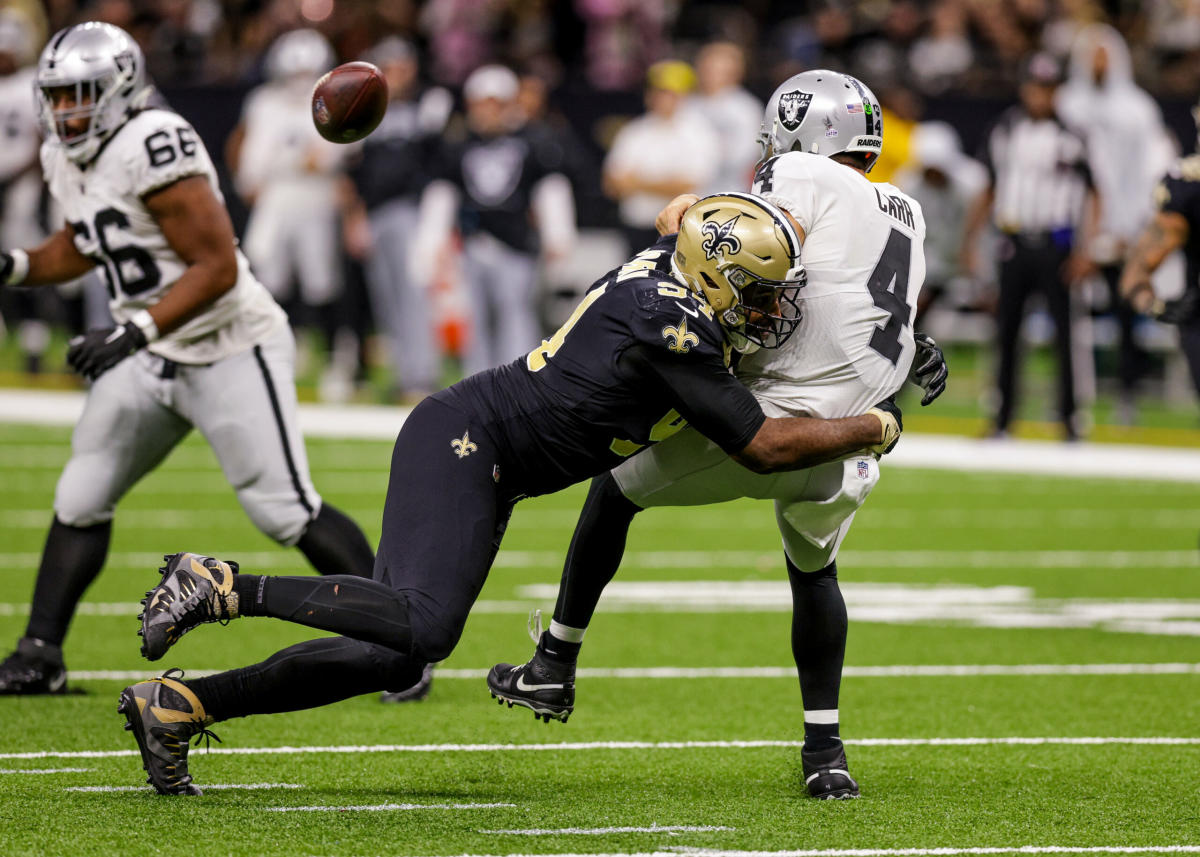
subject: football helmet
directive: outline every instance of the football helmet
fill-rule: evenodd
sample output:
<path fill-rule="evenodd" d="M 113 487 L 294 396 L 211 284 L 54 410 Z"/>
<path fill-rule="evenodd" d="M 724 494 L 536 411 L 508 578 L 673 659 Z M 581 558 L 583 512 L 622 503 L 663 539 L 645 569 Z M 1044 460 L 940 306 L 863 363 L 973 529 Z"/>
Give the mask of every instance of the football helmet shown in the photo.
<path fill-rule="evenodd" d="M 78 164 L 86 164 L 95 157 L 104 141 L 113 135 L 133 113 L 145 106 L 153 89 L 146 83 L 144 58 L 140 48 L 128 33 L 113 25 L 99 22 L 88 22 L 61 30 L 52 37 L 40 55 L 35 82 L 36 96 L 44 135 L 64 148 L 68 158 Z M 74 101 L 71 107 L 55 109 L 51 91 L 74 87 Z M 72 131 L 68 125 L 78 119 L 87 119 L 86 131 Z"/>
<path fill-rule="evenodd" d="M 800 320 L 799 290 L 807 283 L 807 275 L 799 260 L 801 242 L 794 226 L 782 210 L 760 198 L 748 194 L 731 193 L 704 197 L 684 212 L 671 265 L 676 276 L 713 308 L 733 347 L 742 352 L 779 347 L 792 334 Z"/>
<path fill-rule="evenodd" d="M 878 157 L 883 145 L 883 125 L 879 102 L 871 90 L 852 76 L 828 70 L 814 70 L 792 76 L 774 91 L 766 107 L 759 137 L 765 158 L 791 151 L 801 151 L 826 156 L 844 152 L 860 152 L 866 155 L 866 171 L 870 171 Z"/>

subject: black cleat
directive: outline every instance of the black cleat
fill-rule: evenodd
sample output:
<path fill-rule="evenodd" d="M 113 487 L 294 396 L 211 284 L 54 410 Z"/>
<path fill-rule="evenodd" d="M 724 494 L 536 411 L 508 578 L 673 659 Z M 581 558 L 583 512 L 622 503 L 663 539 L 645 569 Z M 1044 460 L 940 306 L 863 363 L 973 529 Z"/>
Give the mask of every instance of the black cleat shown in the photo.
<path fill-rule="evenodd" d="M 66 692 L 67 676 L 60 647 L 29 637 L 23 637 L 18 642 L 17 649 L 0 664 L 0 695 L 62 694 Z"/>
<path fill-rule="evenodd" d="M 127 722 L 124 728 L 132 732 L 137 743 L 150 784 L 162 795 L 201 795 L 201 790 L 193 784 L 188 769 L 187 758 L 190 738 L 202 736 L 217 738 L 205 728 L 213 723 L 195 694 L 178 680 L 183 673 L 176 669 L 167 671 L 161 677 L 141 682 L 126 688 L 120 693 L 118 711 L 125 715 Z"/>
<path fill-rule="evenodd" d="M 410 687 L 400 691 L 384 691 L 380 698 L 381 702 L 390 703 L 400 703 L 420 701 L 428 696 L 431 689 L 433 673 L 433 664 L 427 664 L 423 669 L 420 679 Z"/>
<path fill-rule="evenodd" d="M 494 665 L 487 677 L 487 684 L 493 698 L 511 707 L 515 704 L 528 708 L 534 712 L 536 718 L 549 722 L 552 718 L 565 723 L 573 710 L 575 693 L 574 683 L 575 665 L 551 661 L 538 650 L 530 662 L 517 666 L 505 663 Z"/>
<path fill-rule="evenodd" d="M 848 765 L 843 746 L 840 742 L 834 747 L 820 751 L 812 751 L 802 748 L 801 755 L 805 784 L 811 796 L 818 799 L 848 799 L 860 797 L 859 784 L 848 774 Z"/>
<path fill-rule="evenodd" d="M 233 577 L 237 572 L 239 564 L 190 553 L 180 553 L 163 556 L 167 564 L 159 569 L 163 580 L 142 599 L 144 610 L 138 617 L 143 622 L 138 632 L 143 638 L 141 653 L 149 660 L 158 660 L 184 634 L 203 622 L 226 622 L 237 616 L 237 599 L 233 589 Z"/>

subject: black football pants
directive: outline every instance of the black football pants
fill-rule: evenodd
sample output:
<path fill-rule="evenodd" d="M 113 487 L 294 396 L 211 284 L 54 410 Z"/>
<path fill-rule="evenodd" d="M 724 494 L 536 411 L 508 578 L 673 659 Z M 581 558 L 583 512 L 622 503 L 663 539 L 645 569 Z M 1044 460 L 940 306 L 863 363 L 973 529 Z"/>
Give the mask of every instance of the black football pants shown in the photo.
<path fill-rule="evenodd" d="M 404 689 L 416 682 L 425 664 L 446 658 L 456 645 L 497 551 L 513 505 L 500 484 L 498 451 L 485 430 L 467 415 L 434 399 L 427 399 L 415 408 L 401 431 L 394 448 L 381 537 L 372 581 L 350 578 L 238 576 L 239 610 L 245 615 L 267 615 L 344 635 L 302 643 L 284 650 L 257 665 L 187 682 L 215 719 L 309 708 L 368 692 Z"/>

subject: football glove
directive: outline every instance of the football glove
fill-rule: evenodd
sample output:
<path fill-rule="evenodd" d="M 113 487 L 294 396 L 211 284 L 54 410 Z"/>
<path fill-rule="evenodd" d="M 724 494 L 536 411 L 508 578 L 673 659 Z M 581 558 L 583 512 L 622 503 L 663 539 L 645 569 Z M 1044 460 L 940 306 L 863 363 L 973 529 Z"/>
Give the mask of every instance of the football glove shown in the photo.
<path fill-rule="evenodd" d="M 134 322 L 130 321 L 118 327 L 93 330 L 70 340 L 67 356 L 67 363 L 86 379 L 94 380 L 131 354 L 147 345 L 147 337 Z"/>
<path fill-rule="evenodd" d="M 12 255 L 7 252 L 0 251 L 0 284 L 7 284 L 14 268 L 14 260 Z"/>
<path fill-rule="evenodd" d="M 1180 325 L 1197 318 L 1200 313 L 1200 290 L 1193 288 L 1188 288 L 1180 298 L 1166 301 L 1156 300 L 1149 313 L 1157 320 L 1164 323 Z"/>
<path fill-rule="evenodd" d="M 868 448 L 868 451 L 878 456 L 884 455 L 892 451 L 897 443 L 902 432 L 902 413 L 896 404 L 893 396 L 878 403 L 866 412 L 877 416 L 882 425 L 882 434 L 880 442 Z"/>
<path fill-rule="evenodd" d="M 920 404 L 925 407 L 930 404 L 944 392 L 948 375 L 948 368 L 943 351 L 931 336 L 921 333 L 914 333 L 916 349 L 908 380 L 925 391 Z"/>

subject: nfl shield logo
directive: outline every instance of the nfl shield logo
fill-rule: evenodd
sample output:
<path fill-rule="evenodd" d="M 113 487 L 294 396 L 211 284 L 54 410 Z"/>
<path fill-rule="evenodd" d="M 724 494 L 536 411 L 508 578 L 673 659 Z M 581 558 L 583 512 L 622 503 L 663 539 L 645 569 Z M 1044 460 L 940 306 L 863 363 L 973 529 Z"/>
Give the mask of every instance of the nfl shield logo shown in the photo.
<path fill-rule="evenodd" d="M 857 472 L 860 479 L 867 479 L 869 475 L 869 464 L 865 461 L 861 460 L 857 462 Z"/>
<path fill-rule="evenodd" d="M 804 119 L 813 96 L 809 93 L 800 91 L 792 91 L 783 94 L 780 98 L 778 106 L 778 113 L 781 124 L 789 131 L 795 131 Z"/>

